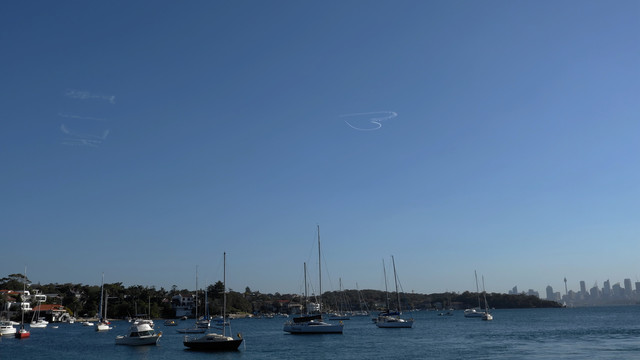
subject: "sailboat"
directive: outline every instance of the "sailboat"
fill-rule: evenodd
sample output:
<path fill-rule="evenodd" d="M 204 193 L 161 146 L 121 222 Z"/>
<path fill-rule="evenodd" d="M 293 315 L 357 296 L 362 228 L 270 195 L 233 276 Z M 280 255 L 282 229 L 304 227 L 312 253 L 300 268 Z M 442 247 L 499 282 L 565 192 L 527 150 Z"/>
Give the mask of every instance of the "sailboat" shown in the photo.
<path fill-rule="evenodd" d="M 35 299 L 37 302 L 37 307 L 33 310 L 35 310 L 30 324 L 30 328 L 47 328 L 48 322 L 44 318 L 40 317 L 41 304 L 46 301 L 46 295 L 40 294 L 36 289 L 36 293 L 34 295 Z"/>
<path fill-rule="evenodd" d="M 318 234 L 319 282 L 319 309 L 318 314 L 294 318 L 286 323 L 283 328 L 284 331 L 293 334 L 310 334 L 343 333 L 343 323 L 335 324 L 327 323 L 322 320 L 322 283 L 321 260 L 320 231 L 318 225 L 317 230 Z M 305 272 L 305 300 L 306 298 L 306 270 Z"/>
<path fill-rule="evenodd" d="M 21 309 L 21 325 L 20 327 L 15 334 L 15 337 L 21 339 L 30 337 L 30 332 L 25 329 L 24 326 L 24 312 L 25 308 L 24 304 L 25 300 L 26 284 L 27 279 L 26 274 L 26 268 L 25 266 L 25 270 L 23 282 L 23 292 L 21 296 L 21 301 L 20 305 Z"/>
<path fill-rule="evenodd" d="M 493 316 L 490 314 L 489 309 L 488 303 L 486 297 L 486 292 L 484 282 L 484 276 L 482 276 L 483 289 L 483 293 L 485 305 L 485 311 L 483 315 L 482 316 L 482 320 L 489 321 L 493 320 Z"/>
<path fill-rule="evenodd" d="M 113 328 L 109 326 L 110 324 L 107 319 L 107 301 L 104 296 L 104 272 L 102 276 L 101 295 L 99 307 L 99 312 L 98 316 L 99 320 L 95 327 L 96 331 L 107 331 Z M 106 298 L 108 299 L 108 293 Z M 103 308 L 103 303 L 104 305 L 104 311 Z"/>
<path fill-rule="evenodd" d="M 343 306 L 348 303 L 348 301 L 342 287 L 342 281 L 340 277 L 339 282 L 339 302 L 337 305 L 338 311 L 333 313 L 329 315 L 329 320 L 350 320 L 350 316 L 347 312 L 343 310 Z"/>
<path fill-rule="evenodd" d="M 475 308 L 464 309 L 464 316 L 468 318 L 479 318 L 483 317 L 484 313 L 482 309 L 480 298 L 480 294 L 478 284 L 477 273 L 478 272 L 474 271 L 476 283 L 477 290 L 478 306 Z"/>
<path fill-rule="evenodd" d="M 209 327 L 209 322 L 207 319 L 205 327 L 205 324 L 199 321 L 198 314 L 198 269 L 196 265 L 196 288 L 195 311 L 195 316 L 196 322 L 193 327 L 189 328 L 185 328 L 177 329 L 177 332 L 182 333 L 205 333 Z M 206 297 L 206 292 L 205 295 Z"/>
<path fill-rule="evenodd" d="M 391 312 L 390 305 L 388 294 L 386 273 L 386 269 L 384 267 L 384 260 L 383 262 L 383 266 L 385 281 L 385 291 L 387 294 L 387 312 L 379 314 L 375 325 L 379 328 L 411 328 L 413 324 L 414 320 L 412 319 L 404 319 L 400 318 L 401 313 L 400 298 L 398 288 L 398 282 L 394 258 L 392 255 L 392 260 L 394 272 L 395 289 L 396 289 L 397 306 L 396 311 Z"/>
<path fill-rule="evenodd" d="M 223 323 L 222 330 L 222 334 L 214 333 L 208 333 L 199 337 L 193 337 L 185 336 L 183 343 L 184 345 L 192 350 L 209 351 L 234 351 L 238 349 L 243 340 L 242 336 L 239 332 L 236 338 L 226 335 L 226 327 L 228 326 Z M 226 251 L 224 257 L 223 286 L 223 320 L 226 316 Z"/>

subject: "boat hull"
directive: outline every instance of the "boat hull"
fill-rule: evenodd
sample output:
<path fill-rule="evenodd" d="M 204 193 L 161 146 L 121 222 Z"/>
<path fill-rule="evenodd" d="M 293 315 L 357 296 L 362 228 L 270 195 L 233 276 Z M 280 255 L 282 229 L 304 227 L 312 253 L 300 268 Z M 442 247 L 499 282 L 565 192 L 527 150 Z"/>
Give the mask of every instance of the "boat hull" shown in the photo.
<path fill-rule="evenodd" d="M 384 318 L 380 319 L 380 317 L 376 323 L 377 328 L 411 328 L 413 324 L 413 319 L 405 320 L 407 319 L 393 318 Z"/>
<path fill-rule="evenodd" d="M 30 336 L 30 332 L 27 331 L 23 329 L 21 329 L 15 333 L 15 338 L 22 339 L 31 337 Z"/>
<path fill-rule="evenodd" d="M 188 340 L 184 340 L 183 344 L 191 350 L 216 352 L 219 351 L 237 351 L 243 339 L 237 339 L 211 340 L 207 340 L 200 338 L 202 339 Z"/>
<path fill-rule="evenodd" d="M 176 331 L 179 333 L 195 334 L 200 333 L 200 334 L 204 333 L 209 329 L 201 328 L 187 328 L 183 329 L 177 329 Z"/>
<path fill-rule="evenodd" d="M 332 324 L 321 322 L 297 323 L 293 322 L 289 322 L 284 325 L 283 331 L 293 334 L 343 334 L 343 324 Z"/>
<path fill-rule="evenodd" d="M 156 345 L 161 336 L 157 334 L 152 336 L 138 337 L 120 336 L 116 337 L 115 343 L 119 345 L 139 346 L 152 345 Z"/>
<path fill-rule="evenodd" d="M 12 336 L 16 334 L 17 330 L 16 328 L 11 325 L 1 325 L 0 328 L 0 336 Z"/>

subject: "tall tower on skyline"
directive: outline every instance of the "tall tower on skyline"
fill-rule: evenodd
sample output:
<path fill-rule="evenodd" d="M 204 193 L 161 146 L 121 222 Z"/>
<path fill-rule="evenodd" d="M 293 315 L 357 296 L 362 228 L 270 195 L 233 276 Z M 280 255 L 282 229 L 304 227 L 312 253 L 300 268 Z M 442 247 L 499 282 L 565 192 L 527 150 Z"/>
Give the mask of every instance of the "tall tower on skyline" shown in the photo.
<path fill-rule="evenodd" d="M 565 296 L 568 296 L 567 280 L 567 279 L 565 276 L 564 280 L 565 288 Z"/>

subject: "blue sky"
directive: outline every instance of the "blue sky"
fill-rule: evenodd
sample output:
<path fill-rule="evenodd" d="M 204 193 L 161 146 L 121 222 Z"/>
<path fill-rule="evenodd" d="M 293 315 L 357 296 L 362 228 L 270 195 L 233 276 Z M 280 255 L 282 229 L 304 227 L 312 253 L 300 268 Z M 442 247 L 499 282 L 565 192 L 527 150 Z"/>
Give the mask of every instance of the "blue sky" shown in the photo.
<path fill-rule="evenodd" d="M 302 290 L 302 263 L 308 261 L 312 278 L 317 277 L 316 226 L 320 225 L 323 248 L 323 290 L 337 290 L 340 277 L 345 288 L 383 289 L 382 260 L 394 255 L 404 291 L 429 292 L 475 290 L 474 270 L 485 277 L 488 291 L 506 292 L 514 286 L 543 292 L 545 286 L 579 288 L 578 282 L 640 280 L 638 210 L 640 202 L 639 139 L 640 49 L 640 4 L 636 1 L 450 1 L 136 1 L 6 1 L 0 4 L 2 126 L 1 221 L 3 248 L 0 276 L 22 272 L 26 264 L 31 281 L 98 284 L 104 271 L 106 282 L 192 289 L 197 265 L 201 284 L 222 278 L 222 251 L 228 252 L 229 288 L 288 293 Z"/>

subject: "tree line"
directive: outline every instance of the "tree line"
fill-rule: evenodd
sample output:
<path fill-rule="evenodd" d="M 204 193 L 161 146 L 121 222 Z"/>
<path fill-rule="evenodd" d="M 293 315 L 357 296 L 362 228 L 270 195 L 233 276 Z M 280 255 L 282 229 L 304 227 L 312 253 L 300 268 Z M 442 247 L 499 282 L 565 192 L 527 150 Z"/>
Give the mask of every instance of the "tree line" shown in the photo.
<path fill-rule="evenodd" d="M 152 286 L 135 285 L 126 287 L 120 282 L 104 284 L 104 290 L 108 305 L 108 318 L 123 318 L 147 315 L 153 318 L 175 318 L 175 312 L 172 306 L 172 298 L 176 295 L 189 296 L 193 295 L 193 291 L 174 286 L 169 290 Z M 101 286 L 66 283 L 62 284 L 33 284 L 21 274 L 12 274 L 0 279 L 0 290 L 22 291 L 24 281 L 31 293 L 38 289 L 39 293 L 57 296 L 48 296 L 46 303 L 63 305 L 72 316 L 79 318 L 95 317 L 98 312 L 101 293 Z M 300 294 L 264 294 L 246 287 L 243 293 L 227 289 L 227 313 L 259 313 L 288 312 L 288 304 L 305 302 Z M 395 296 L 389 297 L 384 291 L 374 290 L 343 290 L 323 293 L 323 308 L 334 311 L 379 310 L 386 308 L 388 300 L 391 308 L 398 307 Z M 423 309 L 432 309 L 438 306 L 464 308 L 478 306 L 478 293 L 465 292 L 460 294 L 456 293 L 426 294 L 400 293 L 400 305 L 402 310 Z M 533 296 L 491 293 L 486 296 L 491 307 L 506 308 L 557 307 L 558 303 L 539 299 Z M 207 300 L 208 312 L 213 316 L 221 314 L 224 288 L 223 282 L 219 281 L 198 292 L 199 315 L 205 312 L 205 297 Z M 4 309 L 7 301 L 21 301 L 5 293 L 0 300 L 0 307 Z"/>

